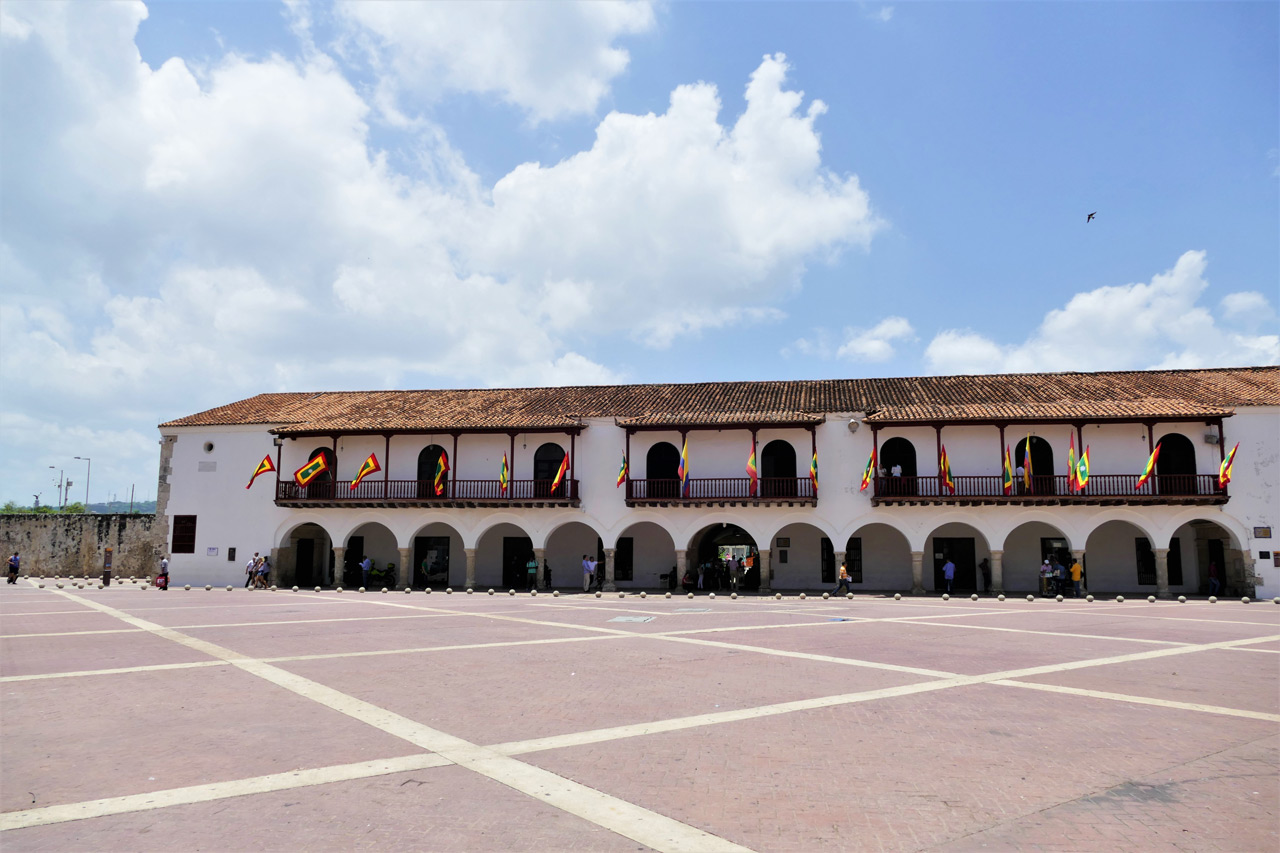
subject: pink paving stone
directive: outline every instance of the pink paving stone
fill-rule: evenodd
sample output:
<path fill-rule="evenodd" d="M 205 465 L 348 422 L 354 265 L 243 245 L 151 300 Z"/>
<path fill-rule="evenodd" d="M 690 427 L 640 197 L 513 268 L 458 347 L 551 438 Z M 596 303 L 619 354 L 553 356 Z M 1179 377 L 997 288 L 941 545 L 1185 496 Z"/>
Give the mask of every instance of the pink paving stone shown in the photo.
<path fill-rule="evenodd" d="M 211 660 L 211 656 L 147 633 L 126 633 L 105 635 L 78 635 L 51 637 L 0 639 L 0 676 L 9 676 L 106 669 Z M 128 627 L 125 623 L 117 622 L 120 627 Z"/>
<path fill-rule="evenodd" d="M 565 644 L 464 651 L 370 659 L 342 659 L 282 663 L 284 668 L 469 740 L 490 744 L 889 687 L 922 681 L 919 676 L 773 657 L 653 639 L 627 638 Z"/>
<path fill-rule="evenodd" d="M 213 628 L 183 629 L 184 633 L 248 655 L 263 657 L 341 653 L 515 641 L 576 636 L 582 636 L 579 630 L 479 619 L 472 616 L 442 616 L 429 619 L 374 622 L 340 622 Z"/>
<path fill-rule="evenodd" d="M 130 626 L 119 621 L 116 617 L 93 610 L 86 610 L 82 613 L 67 614 L 27 615 L 23 616 L 3 615 L 2 630 L 4 635 L 9 636 L 32 633 L 51 633 L 85 631 L 130 629 Z"/>
<path fill-rule="evenodd" d="M 0 808 L 6 811 L 41 806 L 229 780 L 296 769 L 417 753 L 421 750 L 399 739 L 227 665 L 200 669 L 55 679 L 5 685 L 0 703 L 4 719 L 4 761 L 0 768 Z"/>
<path fill-rule="evenodd" d="M 992 686 L 976 686 L 727 724 L 710 731 L 692 730 L 524 755 L 526 760 L 758 850 L 866 849 L 912 850 L 961 840 L 973 833 L 1275 734 L 1275 725 L 1243 719 L 1224 727 L 1221 718 L 1084 698 L 1049 695 Z M 1256 769 L 1272 776 L 1270 791 L 1258 804 L 1219 801 L 1225 820 L 1257 809 L 1273 817 L 1278 811 L 1273 765 L 1264 764 Z"/>
<path fill-rule="evenodd" d="M 1231 650 L 1210 650 L 1196 653 L 1073 670 L 1023 678 L 1017 680 L 1073 687 L 1181 702 L 1213 705 L 1280 715 L 1280 667 L 1272 656 L 1253 656 Z"/>
<path fill-rule="evenodd" d="M 541 613 L 532 607 L 527 616 L 543 621 L 625 631 L 642 634 L 712 628 L 763 625 L 778 625 L 828 621 L 833 614 L 799 614 L 770 612 L 759 608 L 747 609 L 740 606 L 734 609 L 720 608 L 717 602 L 708 603 L 684 599 L 674 606 L 669 602 L 643 604 L 639 600 L 619 602 L 615 598 L 614 606 L 603 605 L 595 606 L 583 605 L 570 608 L 549 608 Z M 652 617 L 652 622 L 617 623 L 609 621 L 619 616 L 641 618 Z M 679 612 L 682 606 L 689 611 L 707 608 L 710 612 Z"/>
<path fill-rule="evenodd" d="M 1280 633 L 1280 614 L 1271 622 L 1262 619 L 1213 621 L 1197 618 L 1181 619 L 1165 610 L 1163 618 L 1076 611 L 1067 612 L 1055 611 L 1046 606 L 1038 612 L 1020 612 L 998 615 L 968 615 L 951 621 L 956 623 L 1038 631 L 1056 631 L 1139 639 L 1161 640 L 1185 643 L 1204 643 L 1257 637 Z"/>
<path fill-rule="evenodd" d="M 420 851 L 464 850 L 483 851 L 598 851 L 602 853 L 649 850 L 645 846 L 474 773 L 455 767 L 444 767 L 251 796 L 12 831 L 3 835 L 6 853 L 21 851 L 187 851 L 346 851 L 366 849 Z"/>

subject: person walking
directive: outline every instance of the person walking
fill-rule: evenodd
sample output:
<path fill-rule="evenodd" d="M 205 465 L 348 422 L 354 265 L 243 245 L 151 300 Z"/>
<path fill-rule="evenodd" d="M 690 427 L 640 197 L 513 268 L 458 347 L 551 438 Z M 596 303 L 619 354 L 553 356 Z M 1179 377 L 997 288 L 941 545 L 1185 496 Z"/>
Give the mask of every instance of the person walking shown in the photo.
<path fill-rule="evenodd" d="M 847 566 L 846 562 L 842 561 L 839 568 L 838 581 L 837 587 L 833 590 L 832 595 L 839 594 L 842 589 L 848 594 L 853 594 L 850 585 L 851 580 L 847 570 Z"/>
<path fill-rule="evenodd" d="M 246 581 L 244 587 L 249 588 L 253 585 L 259 561 L 259 553 L 255 552 L 252 558 L 246 561 L 245 568 Z"/>
<path fill-rule="evenodd" d="M 1075 559 L 1070 568 L 1070 576 L 1073 586 L 1073 598 L 1081 598 L 1082 586 L 1083 568 L 1079 559 Z"/>
<path fill-rule="evenodd" d="M 945 583 L 946 591 L 949 595 L 951 593 L 956 569 L 954 562 L 948 557 L 943 567 L 943 572 Z"/>
<path fill-rule="evenodd" d="M 19 553 L 15 551 L 8 560 L 7 573 L 7 584 L 16 584 L 20 570 L 20 560 Z"/>

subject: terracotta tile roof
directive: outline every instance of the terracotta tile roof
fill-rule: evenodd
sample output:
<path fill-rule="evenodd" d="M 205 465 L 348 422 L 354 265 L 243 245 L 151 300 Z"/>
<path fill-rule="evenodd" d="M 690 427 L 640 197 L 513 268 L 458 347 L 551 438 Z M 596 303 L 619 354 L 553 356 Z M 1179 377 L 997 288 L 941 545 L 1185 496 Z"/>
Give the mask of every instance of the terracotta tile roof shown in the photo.
<path fill-rule="evenodd" d="M 451 429 L 554 429 L 575 427 L 584 418 L 612 418 L 624 425 L 713 425 L 721 423 L 818 422 L 825 413 L 867 412 L 870 422 L 1172 418 L 1227 417 L 1236 406 L 1280 405 L 1280 366 L 1197 370 L 959 376 L 494 389 L 295 393 L 263 394 L 165 423 L 161 427 L 264 424 L 285 435 L 311 432 L 444 431 Z"/>

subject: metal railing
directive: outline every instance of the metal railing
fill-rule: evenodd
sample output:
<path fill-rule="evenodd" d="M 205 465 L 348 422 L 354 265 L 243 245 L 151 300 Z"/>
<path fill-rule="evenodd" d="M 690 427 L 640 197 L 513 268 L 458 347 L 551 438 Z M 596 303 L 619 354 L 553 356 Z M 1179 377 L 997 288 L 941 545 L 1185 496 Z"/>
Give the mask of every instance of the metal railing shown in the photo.
<path fill-rule="evenodd" d="M 487 502 L 512 501 L 572 501 L 578 499 L 578 480 L 566 479 L 552 489 L 553 480 L 512 480 L 509 489 L 504 492 L 498 480 L 448 480 L 443 483 L 442 493 L 437 495 L 433 480 L 383 480 L 365 479 L 352 490 L 348 482 L 314 482 L 302 488 L 290 480 L 277 481 L 276 501 L 307 502 L 380 502 L 389 501 L 416 502 L 483 501 Z"/>
<path fill-rule="evenodd" d="M 785 478 L 758 478 L 756 490 L 753 494 L 750 479 L 745 477 L 724 478 L 690 478 L 686 495 L 682 493 L 679 479 L 631 479 L 627 481 L 627 501 L 660 501 L 665 502 L 727 500 L 813 500 L 815 496 L 812 482 L 808 477 Z"/>
<path fill-rule="evenodd" d="M 939 476 L 876 476 L 875 481 L 875 497 L 888 500 L 968 498 L 1010 500 L 1052 497 L 1064 499 L 1115 498 L 1208 497 L 1225 495 L 1214 474 L 1178 475 L 1155 475 L 1138 489 L 1139 474 L 1092 475 L 1082 491 L 1069 489 L 1067 475 L 1038 476 L 1033 474 L 1029 487 L 1021 477 L 1014 480 L 1012 494 L 1005 494 L 1002 478 L 998 475 L 953 475 L 954 491 L 944 489 Z"/>

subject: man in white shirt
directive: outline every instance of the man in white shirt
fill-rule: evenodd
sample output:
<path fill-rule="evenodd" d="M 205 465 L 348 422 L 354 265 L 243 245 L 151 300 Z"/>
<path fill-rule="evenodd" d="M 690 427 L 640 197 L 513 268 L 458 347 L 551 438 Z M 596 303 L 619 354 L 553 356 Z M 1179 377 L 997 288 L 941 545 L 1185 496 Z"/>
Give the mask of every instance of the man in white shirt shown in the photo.
<path fill-rule="evenodd" d="M 259 553 L 255 552 L 252 558 L 247 561 L 245 565 L 245 571 L 246 577 L 245 588 L 249 588 L 253 583 L 259 558 Z"/>

